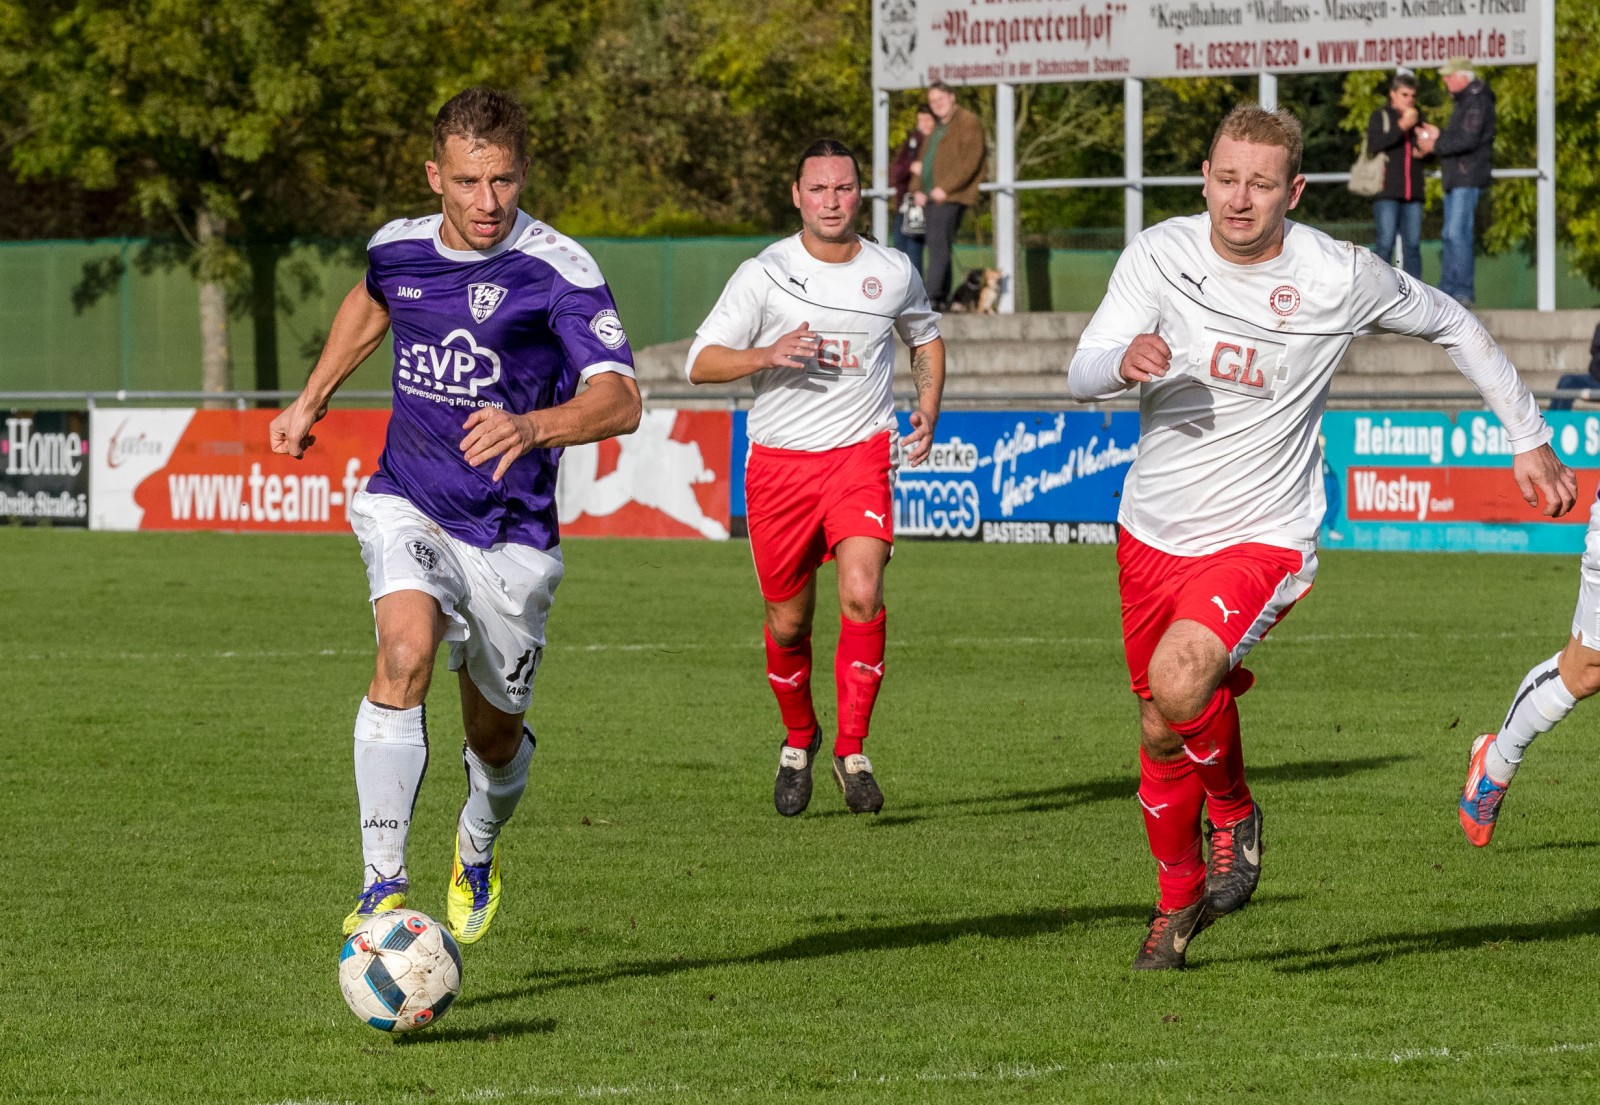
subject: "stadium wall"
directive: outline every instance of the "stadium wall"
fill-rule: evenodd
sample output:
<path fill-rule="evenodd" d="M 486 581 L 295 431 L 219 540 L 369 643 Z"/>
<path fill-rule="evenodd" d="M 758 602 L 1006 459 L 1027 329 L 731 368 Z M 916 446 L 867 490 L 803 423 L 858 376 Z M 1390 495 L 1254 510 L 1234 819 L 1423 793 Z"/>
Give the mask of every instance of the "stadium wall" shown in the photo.
<path fill-rule="evenodd" d="M 7 354 L 0 358 L 0 391 L 188 390 L 199 384 L 200 344 L 196 285 L 186 266 L 144 269 L 139 262 L 142 241 L 0 243 L 0 337 Z M 710 309 L 732 271 L 772 240 L 765 238 L 595 239 L 586 242 L 610 280 L 632 343 L 636 349 L 688 337 Z M 308 245 L 292 252 L 281 270 L 277 341 L 281 387 L 295 388 L 309 369 L 340 300 L 363 274 L 349 243 Z M 1017 303 L 1027 311 L 1090 311 L 1102 296 L 1119 251 L 1042 248 L 1025 249 L 1017 279 Z M 1479 259 L 1478 280 L 1482 308 L 1532 308 L 1535 300 L 1535 272 L 1524 256 Z M 236 387 L 255 386 L 254 333 L 250 317 L 241 310 L 230 321 Z M 1563 308 L 1600 305 L 1600 295 L 1562 264 L 1557 300 Z M 347 386 L 353 390 L 386 388 L 391 354 L 385 346 L 357 371 Z M 90 303 L 80 293 L 86 274 L 120 262 L 123 271 Z M 956 249 L 956 272 L 990 264 L 993 252 L 984 247 L 961 246 Z M 1437 277 L 1438 243 L 1424 243 L 1424 276 Z"/>

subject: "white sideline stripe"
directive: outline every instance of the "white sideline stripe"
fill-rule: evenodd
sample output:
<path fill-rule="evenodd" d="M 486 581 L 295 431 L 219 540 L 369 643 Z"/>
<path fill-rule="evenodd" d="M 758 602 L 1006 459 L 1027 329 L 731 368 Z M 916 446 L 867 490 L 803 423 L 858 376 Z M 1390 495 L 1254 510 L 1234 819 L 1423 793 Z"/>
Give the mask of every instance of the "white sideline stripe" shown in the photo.
<path fill-rule="evenodd" d="M 580 1100 L 678 1093 L 702 1096 L 708 1091 L 721 1095 L 757 1092 L 758 1086 L 732 1085 L 693 1088 L 683 1084 L 645 1084 L 636 1085 L 524 1086 L 485 1087 L 442 1093 L 403 1093 L 389 1100 L 406 1105 L 563 1098 Z M 1531 1056 L 1589 1052 L 1600 1048 L 1600 1043 L 1586 1042 L 1531 1046 L 1504 1042 L 1473 1048 L 1430 1047 L 1359 1053 L 1316 1053 L 1300 1057 L 1304 1061 L 1319 1063 L 1396 1065 L 1420 1061 L 1445 1061 L 1463 1063 L 1507 1056 Z M 1080 1062 L 1004 1063 L 981 1069 L 923 1072 L 911 1075 L 864 1075 L 858 1071 L 832 1081 L 834 1085 L 918 1083 L 1004 1083 L 1044 1079 L 1063 1074 L 1082 1074 L 1086 1065 Z M 1096 1064 L 1093 1070 L 1108 1071 L 1199 1066 L 1195 1061 L 1160 1058 Z M 358 1105 L 342 1099 L 312 1098 L 284 1098 L 266 1105 Z"/>
<path fill-rule="evenodd" d="M 49 652 L 11 652 L 0 646 L 0 661 L 37 662 L 71 659 L 149 661 L 218 660 L 228 659 L 271 660 L 316 657 L 372 657 L 372 649 L 232 650 L 152 652 L 120 650 L 60 649 Z M 1265 646 L 1315 644 L 1338 641 L 1463 641 L 1545 639 L 1553 636 L 1547 628 L 1487 633 L 1460 633 L 1380 632 L 1274 635 L 1267 638 Z M 1053 646 L 1121 646 L 1120 636 L 1072 637 L 1013 636 L 1009 637 L 960 637 L 935 639 L 888 639 L 890 647 L 905 648 L 966 646 L 987 648 Z M 751 651 L 763 647 L 758 638 L 743 642 L 695 643 L 629 642 L 551 645 L 548 652 L 690 652 Z"/>

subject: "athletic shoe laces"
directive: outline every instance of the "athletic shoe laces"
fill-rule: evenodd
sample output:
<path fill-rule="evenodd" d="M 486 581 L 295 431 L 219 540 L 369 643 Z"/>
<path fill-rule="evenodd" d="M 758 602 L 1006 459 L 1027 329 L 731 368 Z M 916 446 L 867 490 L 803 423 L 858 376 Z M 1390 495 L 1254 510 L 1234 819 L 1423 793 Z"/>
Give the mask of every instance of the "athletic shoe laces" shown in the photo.
<path fill-rule="evenodd" d="M 1230 829 L 1216 829 L 1211 838 L 1211 853 L 1212 863 L 1218 875 L 1230 874 L 1236 858 L 1234 832 Z"/>
<path fill-rule="evenodd" d="M 403 893 L 407 888 L 406 881 L 397 879 L 390 879 L 377 881 L 362 891 L 358 900 L 358 911 L 369 912 L 373 909 L 385 898 L 397 893 Z"/>
<path fill-rule="evenodd" d="M 489 895 L 490 865 L 463 864 L 461 877 L 467 884 L 473 894 L 473 907 L 477 909 L 487 905 Z"/>

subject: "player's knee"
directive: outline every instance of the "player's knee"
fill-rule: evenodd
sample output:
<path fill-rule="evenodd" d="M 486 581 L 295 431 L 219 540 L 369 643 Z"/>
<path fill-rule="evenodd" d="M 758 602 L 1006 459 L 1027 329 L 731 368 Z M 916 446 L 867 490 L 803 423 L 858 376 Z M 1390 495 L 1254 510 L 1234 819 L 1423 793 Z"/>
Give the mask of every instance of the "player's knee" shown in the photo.
<path fill-rule="evenodd" d="M 420 702 L 431 680 L 434 652 L 427 642 L 403 637 L 383 642 L 378 655 L 373 686 L 386 702 L 401 703 Z"/>
<path fill-rule="evenodd" d="M 769 610 L 766 624 L 768 633 L 779 647 L 791 648 L 803 642 L 809 635 L 811 627 L 808 620 L 799 613 L 781 610 Z"/>
<path fill-rule="evenodd" d="M 1571 674 L 1574 685 L 1569 685 L 1567 689 L 1575 699 L 1582 700 L 1591 697 L 1600 692 L 1600 662 L 1579 664 Z M 1568 680 L 1563 677 L 1563 684 Z"/>
<path fill-rule="evenodd" d="M 1203 710 L 1215 689 L 1204 673 L 1182 663 L 1167 663 L 1159 665 L 1152 664 L 1148 674 L 1148 679 L 1153 703 L 1162 716 L 1169 721 L 1182 721 L 1196 716 Z"/>

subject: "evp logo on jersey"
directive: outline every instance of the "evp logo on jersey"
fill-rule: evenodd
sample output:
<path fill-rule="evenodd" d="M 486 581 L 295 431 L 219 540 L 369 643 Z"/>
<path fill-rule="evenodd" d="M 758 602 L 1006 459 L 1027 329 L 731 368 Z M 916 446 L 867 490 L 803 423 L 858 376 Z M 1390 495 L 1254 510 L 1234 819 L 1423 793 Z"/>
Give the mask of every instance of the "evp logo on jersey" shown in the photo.
<path fill-rule="evenodd" d="M 467 396 L 475 399 L 481 390 L 498 382 L 501 376 L 500 357 L 492 350 L 478 345 L 472 335 L 465 329 L 457 329 L 449 334 L 441 344 L 413 343 L 409 347 L 397 348 L 397 374 L 400 381 L 414 385 L 406 390 L 433 398 L 426 389 L 441 396 L 439 401 L 448 402 L 443 396 Z"/>
<path fill-rule="evenodd" d="M 1219 331 L 1208 327 L 1202 331 L 1207 362 L 1203 378 L 1208 385 L 1216 389 L 1267 400 L 1274 398 L 1277 387 L 1286 373 L 1286 346 L 1281 343 Z"/>
<path fill-rule="evenodd" d="M 867 375 L 867 368 L 863 359 L 870 336 L 867 332 L 819 331 L 819 344 L 815 357 L 806 359 L 804 371 L 813 375 L 861 377 Z"/>

